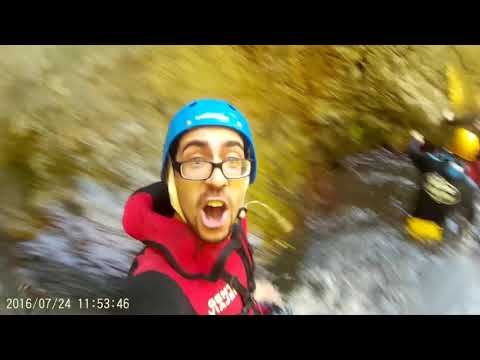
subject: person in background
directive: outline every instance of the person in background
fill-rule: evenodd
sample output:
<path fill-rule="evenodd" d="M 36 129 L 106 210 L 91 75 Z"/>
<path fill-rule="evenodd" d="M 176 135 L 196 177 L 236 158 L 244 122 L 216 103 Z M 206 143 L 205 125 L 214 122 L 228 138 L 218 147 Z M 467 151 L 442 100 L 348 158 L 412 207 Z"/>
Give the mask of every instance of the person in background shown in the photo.
<path fill-rule="evenodd" d="M 464 115 L 460 118 L 457 118 L 453 112 L 445 109 L 442 113 L 444 121 L 448 122 L 450 126 L 453 126 L 469 128 L 476 132 L 480 131 L 480 116 L 476 113 L 472 113 Z M 466 163 L 466 173 L 479 187 L 480 183 L 480 158 L 478 155 L 476 161 Z"/>
<path fill-rule="evenodd" d="M 463 128 L 456 128 L 449 144 L 446 148 L 433 151 L 423 151 L 422 147 L 425 143 L 423 136 L 415 131 L 410 132 L 413 138 L 408 148 L 408 153 L 414 164 L 422 173 L 421 187 L 414 212 L 406 221 L 406 231 L 412 238 L 425 242 L 440 241 L 444 239 L 444 230 L 446 226 L 454 234 L 458 235 L 459 227 L 457 223 L 452 222 L 450 216 L 454 209 L 460 209 L 470 223 L 474 221 L 474 197 L 477 186 L 467 173 L 469 165 L 476 160 L 480 149 L 480 143 L 478 137 L 473 133 Z"/>

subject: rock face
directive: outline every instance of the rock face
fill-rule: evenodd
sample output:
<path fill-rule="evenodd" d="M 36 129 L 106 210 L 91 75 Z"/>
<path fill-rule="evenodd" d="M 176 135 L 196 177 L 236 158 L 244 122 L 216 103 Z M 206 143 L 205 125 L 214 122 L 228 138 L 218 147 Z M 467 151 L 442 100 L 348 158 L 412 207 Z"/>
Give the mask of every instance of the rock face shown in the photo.
<path fill-rule="evenodd" d="M 323 177 L 330 164 L 348 154 L 380 145 L 400 149 L 405 145 L 409 128 L 416 128 L 440 143 L 448 133 L 441 128 L 442 111 L 449 109 L 460 115 L 477 112 L 478 99 L 476 92 L 480 71 L 479 48 L 475 46 L 162 46 L 158 47 L 94 46 L 1 46 L 0 51 L 0 130 L 0 173 L 2 197 L 6 204 L 0 211 L 1 222 L 8 233 L 18 237 L 29 238 L 48 221 L 42 218 L 42 209 L 52 201 L 71 199 L 78 176 L 88 176 L 107 186 L 133 189 L 158 178 L 162 139 L 169 119 L 178 108 L 193 98 L 216 97 L 228 99 L 240 108 L 251 120 L 259 155 L 260 168 L 258 182 L 251 190 L 250 197 L 266 202 L 293 222 L 300 220 L 308 206 L 318 179 Z M 268 238 L 279 237 L 278 226 L 265 214 L 252 208 L 257 214 L 253 228 Z"/>

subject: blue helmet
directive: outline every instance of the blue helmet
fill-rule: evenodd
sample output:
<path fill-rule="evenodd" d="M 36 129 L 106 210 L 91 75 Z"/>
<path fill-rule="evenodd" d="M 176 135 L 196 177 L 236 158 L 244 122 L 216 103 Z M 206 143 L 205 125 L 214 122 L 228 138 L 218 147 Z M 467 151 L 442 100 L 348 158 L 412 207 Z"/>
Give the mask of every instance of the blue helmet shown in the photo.
<path fill-rule="evenodd" d="M 257 166 L 255 150 L 253 142 L 253 137 L 247 120 L 242 113 L 226 101 L 211 99 L 203 99 L 194 101 L 180 109 L 170 122 L 163 149 L 161 172 L 162 177 L 164 180 L 167 167 L 168 158 L 171 146 L 181 135 L 190 130 L 198 127 L 209 126 L 219 126 L 229 128 L 239 133 L 243 138 L 246 143 L 247 150 L 252 164 L 252 168 L 250 176 L 250 183 L 254 183 L 256 176 Z"/>

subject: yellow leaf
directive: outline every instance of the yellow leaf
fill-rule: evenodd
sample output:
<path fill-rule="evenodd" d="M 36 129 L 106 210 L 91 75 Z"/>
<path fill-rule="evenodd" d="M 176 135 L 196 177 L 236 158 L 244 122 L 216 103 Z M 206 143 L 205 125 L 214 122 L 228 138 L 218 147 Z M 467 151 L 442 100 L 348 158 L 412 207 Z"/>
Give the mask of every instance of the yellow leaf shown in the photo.
<path fill-rule="evenodd" d="M 465 94 L 464 83 L 459 72 L 451 65 L 448 65 L 447 68 L 448 93 L 449 99 L 454 107 L 461 107 L 465 102 Z"/>

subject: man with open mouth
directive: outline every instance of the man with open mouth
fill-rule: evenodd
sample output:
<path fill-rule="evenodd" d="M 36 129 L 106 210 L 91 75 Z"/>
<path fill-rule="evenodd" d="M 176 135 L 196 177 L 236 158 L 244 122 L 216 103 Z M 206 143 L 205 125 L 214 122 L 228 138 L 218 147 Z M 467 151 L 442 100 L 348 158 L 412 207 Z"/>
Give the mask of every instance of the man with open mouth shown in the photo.
<path fill-rule="evenodd" d="M 255 180 L 257 169 L 256 157 L 252 134 L 246 118 L 233 105 L 221 100 L 204 99 L 195 101 L 182 108 L 172 119 L 166 137 L 163 150 L 161 181 L 138 190 L 126 202 L 122 225 L 127 233 L 145 244 L 145 248 L 135 259 L 131 269 L 128 289 L 131 311 L 140 314 L 208 314 L 214 315 L 263 314 L 267 312 L 266 307 L 259 305 L 253 296 L 255 290 L 254 265 L 251 247 L 248 242 L 245 202 L 247 189 Z"/>

